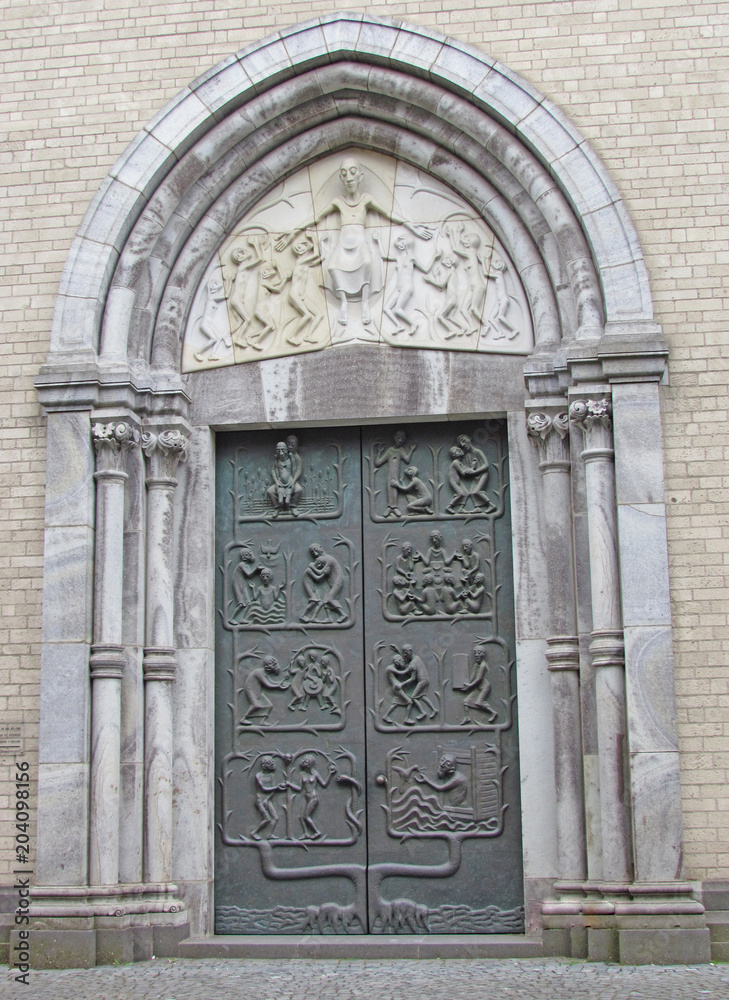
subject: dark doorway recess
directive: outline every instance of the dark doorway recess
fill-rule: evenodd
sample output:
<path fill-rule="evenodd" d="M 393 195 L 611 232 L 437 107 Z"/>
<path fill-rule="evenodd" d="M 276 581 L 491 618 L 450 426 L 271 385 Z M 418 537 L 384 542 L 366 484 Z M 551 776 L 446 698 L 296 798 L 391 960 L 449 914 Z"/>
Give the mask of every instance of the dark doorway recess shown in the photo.
<path fill-rule="evenodd" d="M 251 934 L 354 933 L 512 933 L 524 931 L 517 727 L 512 549 L 505 422 L 473 421 L 389 427 L 295 429 L 218 435 L 216 477 L 217 634 L 216 665 L 216 933 Z"/>

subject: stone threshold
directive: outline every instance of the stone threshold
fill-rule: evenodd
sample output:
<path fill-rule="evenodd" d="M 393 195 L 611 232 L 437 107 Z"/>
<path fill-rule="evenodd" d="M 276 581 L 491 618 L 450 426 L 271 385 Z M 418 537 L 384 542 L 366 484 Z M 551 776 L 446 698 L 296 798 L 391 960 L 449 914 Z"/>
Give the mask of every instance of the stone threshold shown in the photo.
<path fill-rule="evenodd" d="M 528 958 L 543 957 L 542 939 L 520 935 L 455 935 L 315 935 L 296 936 L 292 935 L 217 935 L 206 938 L 185 940 L 179 943 L 179 958 L 231 958 L 376 959 L 499 958 Z"/>

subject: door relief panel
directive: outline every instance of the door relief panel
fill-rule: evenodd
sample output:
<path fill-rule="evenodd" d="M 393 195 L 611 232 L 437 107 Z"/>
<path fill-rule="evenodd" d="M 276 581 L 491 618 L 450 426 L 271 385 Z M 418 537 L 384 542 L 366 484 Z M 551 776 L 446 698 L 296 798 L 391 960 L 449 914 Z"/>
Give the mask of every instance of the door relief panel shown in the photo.
<path fill-rule="evenodd" d="M 492 933 L 524 930 L 515 701 L 513 604 L 506 440 L 503 423 L 418 425 L 410 431 L 303 430 L 294 435 L 269 432 L 219 436 L 217 479 L 218 602 L 216 712 L 217 785 L 216 926 L 217 933 Z"/>

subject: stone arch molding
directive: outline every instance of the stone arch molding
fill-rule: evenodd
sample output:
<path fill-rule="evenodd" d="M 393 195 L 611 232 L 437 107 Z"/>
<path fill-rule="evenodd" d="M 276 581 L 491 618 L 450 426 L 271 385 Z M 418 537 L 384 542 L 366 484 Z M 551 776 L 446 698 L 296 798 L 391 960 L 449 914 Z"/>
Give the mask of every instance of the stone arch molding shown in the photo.
<path fill-rule="evenodd" d="M 413 26 L 345 13 L 287 29 L 221 62 L 174 98 L 143 130 L 112 169 L 90 207 L 77 234 L 61 282 L 52 334 L 52 357 L 71 354 L 118 365 L 127 358 L 138 369 L 179 372 L 180 329 L 194 288 L 212 255 L 243 214 L 297 167 L 349 146 L 380 150 L 417 166 L 454 188 L 482 215 L 512 255 L 529 299 L 539 355 L 554 353 L 558 342 L 593 342 L 606 335 L 656 335 L 645 268 L 636 233 L 614 185 L 587 142 L 552 103 L 509 69 L 476 50 Z"/>
<path fill-rule="evenodd" d="M 696 929 L 702 909 L 681 879 L 681 840 L 658 389 L 666 367 L 666 345 L 655 322 L 639 241 L 617 191 L 590 146 L 549 100 L 485 54 L 415 26 L 346 13 L 295 26 L 231 56 L 182 91 L 136 138 L 109 174 L 87 212 L 70 251 L 57 300 L 49 359 L 35 381 L 49 420 L 37 864 L 35 947 L 57 957 L 57 929 L 75 927 L 86 964 L 174 950 L 181 936 L 212 934 L 213 761 L 209 715 L 201 722 L 200 704 L 211 705 L 214 670 L 214 429 L 504 416 L 508 422 L 519 698 L 530 724 L 520 728 L 524 881 L 530 923 L 559 954 L 591 934 L 590 913 L 605 918 L 594 947 L 613 958 L 634 917 L 661 942 L 686 920 Z M 456 195 L 501 248 L 518 277 L 535 336 L 529 355 L 370 348 L 362 343 L 292 358 L 182 373 L 182 337 L 199 290 L 243 219 L 289 178 L 349 150 L 403 164 Z"/>

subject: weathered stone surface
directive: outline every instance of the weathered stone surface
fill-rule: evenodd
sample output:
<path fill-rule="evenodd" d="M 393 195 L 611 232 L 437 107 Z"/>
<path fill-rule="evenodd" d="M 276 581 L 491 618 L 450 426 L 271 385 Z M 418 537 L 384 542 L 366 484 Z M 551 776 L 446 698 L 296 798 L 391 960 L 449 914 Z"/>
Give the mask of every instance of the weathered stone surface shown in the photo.
<path fill-rule="evenodd" d="M 36 880 L 39 885 L 85 885 L 88 876 L 89 774 L 88 764 L 80 763 L 40 764 L 38 776 L 37 863 Z"/>
<path fill-rule="evenodd" d="M 89 646 L 83 643 L 45 643 L 42 648 L 41 661 L 41 725 L 39 739 L 39 758 L 41 762 L 50 764 L 87 762 L 89 758 Z"/>
<path fill-rule="evenodd" d="M 546 641 L 517 640 L 517 681 L 520 725 L 520 762 L 524 865 L 525 877 L 542 878 L 556 877 L 558 873 L 556 833 L 556 792 L 555 788 L 553 730 L 551 711 L 551 692 L 548 673 L 545 668 Z"/>
<path fill-rule="evenodd" d="M 622 596 L 623 621 L 625 626 L 639 626 L 666 625 L 670 623 L 670 606 L 668 560 L 664 504 L 619 504 L 618 509 L 619 550 Z"/>
<path fill-rule="evenodd" d="M 45 572 L 43 618 L 43 642 L 68 642 L 89 643 L 91 639 L 91 627 L 94 531 L 87 525 L 63 525 L 46 528 L 44 558 Z"/>
<path fill-rule="evenodd" d="M 626 681 L 630 748 L 632 752 L 659 751 L 673 751 L 678 750 L 676 728 L 676 712 L 673 679 L 673 654 L 670 627 L 626 627 L 625 632 Z"/>
<path fill-rule="evenodd" d="M 679 761 L 677 752 L 641 753 L 631 755 L 631 786 L 633 813 L 635 881 L 671 882 L 682 877 L 683 854 L 682 849 L 683 834 L 680 795 Z"/>
<path fill-rule="evenodd" d="M 709 933 L 708 929 L 691 929 L 684 928 L 673 930 L 618 930 L 620 962 L 627 965 L 671 965 L 705 963 L 711 960 Z"/>

